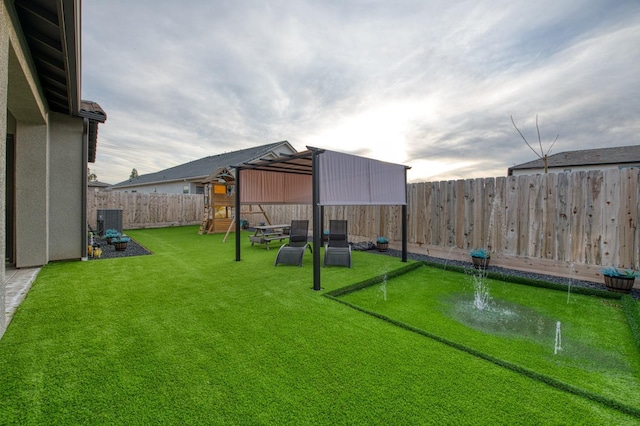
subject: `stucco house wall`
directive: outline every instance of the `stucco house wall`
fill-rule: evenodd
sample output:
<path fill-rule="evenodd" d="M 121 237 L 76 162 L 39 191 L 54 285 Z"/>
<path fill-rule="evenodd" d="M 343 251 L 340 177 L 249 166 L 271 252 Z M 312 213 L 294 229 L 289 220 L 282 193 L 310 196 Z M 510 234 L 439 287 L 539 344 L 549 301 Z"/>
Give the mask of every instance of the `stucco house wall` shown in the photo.
<path fill-rule="evenodd" d="M 80 100 L 80 2 L 75 0 L 44 0 L 35 6 L 27 2 L 17 4 L 11 0 L 5 0 L 0 3 L 0 132 L 8 136 L 0 138 L 0 220 L 0 253 L 18 268 L 44 266 L 51 260 L 80 259 L 86 256 L 86 179 L 87 161 L 94 161 L 97 124 L 106 121 L 106 115 L 97 104 Z M 50 68 L 37 68 L 38 61 L 33 57 L 44 54 L 28 46 L 34 40 L 34 33 L 40 34 L 41 25 L 51 31 L 48 35 L 52 43 L 45 55 L 61 55 L 53 61 L 55 70 L 66 74 L 65 84 L 56 81 L 54 91 L 46 89 L 51 80 L 46 74 Z M 7 290 L 5 285 L 6 263 L 0 262 L 0 338 L 6 329 Z M 8 156 L 7 137 L 12 140 Z M 43 19 L 57 14 L 57 20 Z"/>
<path fill-rule="evenodd" d="M 48 216 L 49 152 L 48 117 L 45 101 L 40 90 L 37 78 L 32 68 L 29 53 L 16 26 L 16 18 L 3 2 L 3 36 L 0 51 L 7 66 L 1 70 L 8 89 L 6 107 L 1 109 L 4 114 L 0 121 L 6 135 L 7 109 L 15 120 L 15 210 L 21 214 L 15 214 L 15 249 L 16 267 L 40 266 L 48 263 Z M 6 149 L 6 139 L 2 138 L 4 144 L 3 153 Z M 3 196 L 3 208 L 7 200 Z M 5 251 L 5 243 L 0 250 Z M 5 159 L 5 164 L 12 159 Z"/>
<path fill-rule="evenodd" d="M 44 100 L 32 68 L 29 52 L 24 43 L 15 13 L 5 2 L 0 4 L 0 133 L 5 136 L 10 129 L 15 136 L 16 143 L 15 166 L 15 209 L 24 213 L 20 221 L 16 220 L 15 233 L 16 257 L 20 257 L 26 265 L 41 265 L 47 262 L 47 231 L 43 232 L 43 223 L 46 230 L 47 220 L 47 157 L 48 153 L 47 114 Z M 3 135 L 0 139 L 0 151 L 3 163 L 0 186 L 0 207 L 3 212 L 7 209 L 6 175 L 7 161 L 14 161 L 6 156 L 6 139 Z M 0 268 L 0 335 L 4 332 L 6 325 L 5 313 L 6 307 L 5 262 L 2 262 Z M 1 233 L 0 251 L 6 259 L 6 234 L 15 230 L 6 230 L 6 218 L 4 213 L 0 216 Z M 39 223 L 38 232 L 31 232 L 30 224 Z"/>
<path fill-rule="evenodd" d="M 49 260 L 79 259 L 84 256 L 85 247 L 82 243 L 82 219 L 83 203 L 78 191 L 69 188 L 82 188 L 84 163 L 83 154 L 83 120 L 78 118 L 52 112 L 50 116 L 50 162 L 52 166 L 50 170 L 49 205 Z"/>
<path fill-rule="evenodd" d="M 34 124 L 18 121 L 15 138 L 16 142 L 15 157 L 15 208 L 17 213 L 15 217 L 16 235 L 15 243 L 16 247 L 16 267 L 23 267 L 42 266 L 48 262 L 48 217 L 49 213 L 48 194 L 49 178 L 48 174 L 49 168 L 48 126 L 44 124 Z"/>
<path fill-rule="evenodd" d="M 0 6 L 0 130 L 3 134 L 7 134 L 7 119 L 8 65 L 8 29 L 9 23 L 5 5 L 3 2 Z M 0 262 L 0 314 L 0 337 L 6 329 L 6 321 L 4 311 L 6 313 L 5 262 Z M 6 166 L 0 174 L 0 211 L 5 211 L 6 207 Z M 5 236 L 6 225 L 5 215 L 0 213 L 0 252 L 4 259 L 5 255 L 6 235 Z M 0 164 L 6 165 L 6 139 L 0 136 Z"/>

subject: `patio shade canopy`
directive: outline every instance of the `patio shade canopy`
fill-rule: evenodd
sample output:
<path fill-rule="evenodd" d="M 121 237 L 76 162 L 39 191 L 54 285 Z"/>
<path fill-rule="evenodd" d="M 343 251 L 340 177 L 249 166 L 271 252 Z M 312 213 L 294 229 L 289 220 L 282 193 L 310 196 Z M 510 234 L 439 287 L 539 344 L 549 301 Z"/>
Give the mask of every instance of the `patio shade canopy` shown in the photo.
<path fill-rule="evenodd" d="M 313 154 L 317 153 L 317 171 L 319 195 L 318 204 L 322 206 L 343 205 L 406 205 L 406 166 L 384 162 L 363 157 L 326 150 L 311 148 L 306 151 L 296 154 L 239 166 L 243 173 L 240 194 L 242 204 L 313 204 Z"/>
<path fill-rule="evenodd" d="M 313 208 L 313 257 L 314 269 L 313 290 L 320 290 L 320 243 L 322 235 L 321 210 L 322 206 L 343 205 L 402 205 L 402 261 L 407 262 L 406 189 L 406 166 L 318 148 L 308 147 L 306 151 L 273 159 L 267 159 L 235 166 L 236 170 L 236 212 L 240 211 L 241 204 L 311 204 Z M 240 261 L 240 221 L 236 219 L 236 261 Z"/>

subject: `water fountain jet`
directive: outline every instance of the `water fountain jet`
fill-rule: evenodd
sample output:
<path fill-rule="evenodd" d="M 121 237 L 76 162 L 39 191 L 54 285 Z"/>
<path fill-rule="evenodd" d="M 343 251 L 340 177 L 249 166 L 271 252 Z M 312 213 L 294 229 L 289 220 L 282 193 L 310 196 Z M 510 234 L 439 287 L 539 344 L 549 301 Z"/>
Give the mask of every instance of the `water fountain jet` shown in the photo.
<path fill-rule="evenodd" d="M 554 355 L 557 355 L 558 351 L 562 351 L 562 347 L 561 326 L 561 322 L 557 320 L 556 328 L 556 332 L 554 348 Z"/>
<path fill-rule="evenodd" d="M 387 280 L 387 274 L 385 273 L 383 280 L 379 288 L 383 295 L 383 300 L 386 301 L 387 301 L 387 286 L 386 288 Z"/>
<path fill-rule="evenodd" d="M 492 298 L 491 298 L 488 286 L 486 284 L 483 274 L 476 274 L 473 276 L 474 290 L 474 300 L 473 304 L 476 309 L 482 311 L 489 308 Z"/>

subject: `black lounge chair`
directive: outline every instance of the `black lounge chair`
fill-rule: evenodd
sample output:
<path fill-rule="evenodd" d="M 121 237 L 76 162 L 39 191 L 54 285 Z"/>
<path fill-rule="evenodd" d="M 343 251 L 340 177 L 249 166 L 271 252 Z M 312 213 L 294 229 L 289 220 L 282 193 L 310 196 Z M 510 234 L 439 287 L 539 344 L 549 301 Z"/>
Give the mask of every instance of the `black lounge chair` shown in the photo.
<path fill-rule="evenodd" d="M 286 264 L 302 266 L 303 257 L 307 248 L 312 252 L 312 249 L 308 242 L 308 220 L 292 220 L 290 229 L 289 242 L 290 243 L 281 245 L 275 260 L 274 267 L 281 263 Z"/>
<path fill-rule="evenodd" d="M 330 220 L 328 243 L 325 245 L 324 266 L 330 265 L 341 266 L 347 266 L 351 269 L 351 248 L 348 242 L 347 231 L 347 220 Z"/>

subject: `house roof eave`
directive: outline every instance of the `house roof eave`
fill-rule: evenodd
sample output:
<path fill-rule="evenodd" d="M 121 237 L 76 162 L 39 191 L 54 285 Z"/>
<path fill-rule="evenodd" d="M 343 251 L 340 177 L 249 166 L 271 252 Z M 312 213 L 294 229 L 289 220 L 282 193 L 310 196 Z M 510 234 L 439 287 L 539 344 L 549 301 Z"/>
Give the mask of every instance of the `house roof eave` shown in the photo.
<path fill-rule="evenodd" d="M 35 71 L 38 77 L 43 94 L 51 111 L 77 116 L 80 110 L 81 70 L 80 23 L 81 20 L 80 0 L 61 0 L 49 1 L 15 0 L 15 8 L 26 43 L 29 48 Z"/>

